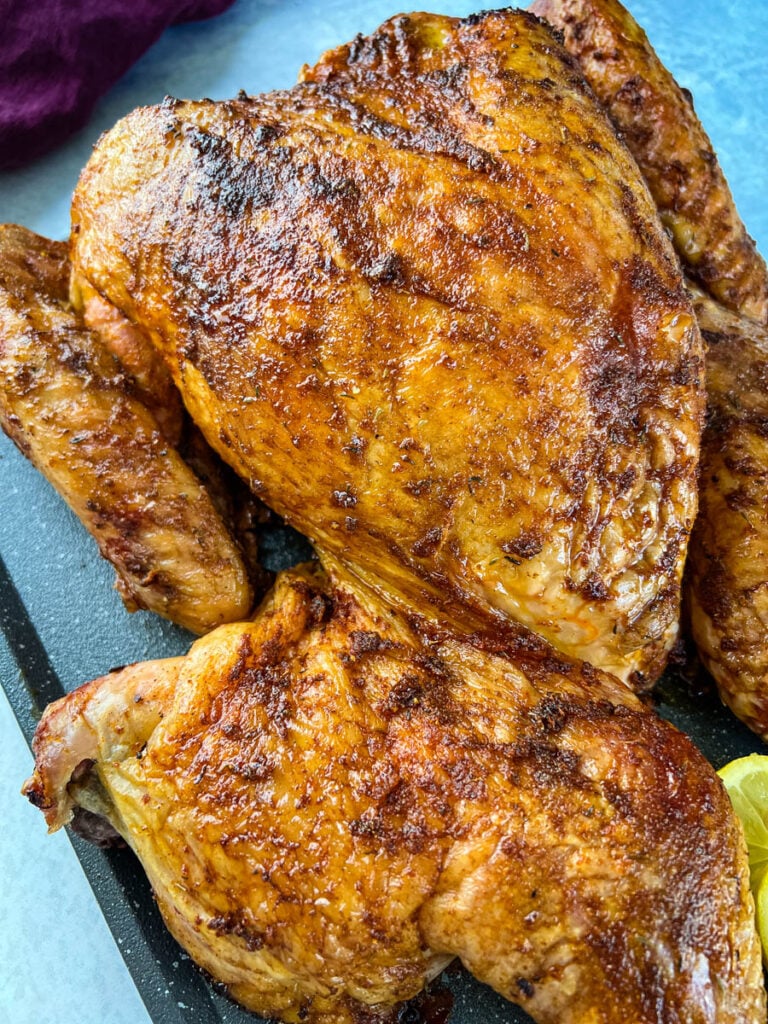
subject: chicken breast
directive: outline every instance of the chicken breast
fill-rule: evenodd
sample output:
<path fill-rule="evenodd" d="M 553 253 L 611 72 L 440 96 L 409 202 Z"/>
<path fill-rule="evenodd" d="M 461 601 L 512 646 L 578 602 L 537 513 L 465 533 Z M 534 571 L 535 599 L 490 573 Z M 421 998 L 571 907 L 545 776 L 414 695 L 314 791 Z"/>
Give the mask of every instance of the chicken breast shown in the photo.
<path fill-rule="evenodd" d="M 470 629 L 489 622 L 515 623 L 519 645 L 544 640 L 644 688 L 657 678 L 676 633 L 682 566 L 696 507 L 696 470 L 702 408 L 700 339 L 676 260 L 636 167 L 548 27 L 523 12 L 498 11 L 461 21 L 425 15 L 396 18 L 368 37 L 328 54 L 292 91 L 223 103 L 172 102 L 132 113 L 102 140 L 82 177 L 73 204 L 73 258 L 77 279 L 95 289 L 150 337 L 170 362 L 185 402 L 209 441 L 271 507 L 392 602 Z"/>
<path fill-rule="evenodd" d="M 254 596 L 238 546 L 229 534 L 202 485 L 167 440 L 152 412 L 142 404 L 121 368 L 68 305 L 69 263 L 66 244 L 51 242 L 15 225 L 0 227 L 0 425 L 60 493 L 94 536 L 102 553 L 116 568 L 118 589 L 129 609 L 147 608 L 198 633 L 249 614 Z"/>
<path fill-rule="evenodd" d="M 284 574 L 254 622 L 223 626 L 196 643 L 186 658 L 132 667 L 89 684 L 48 708 L 35 738 L 36 772 L 25 788 L 54 829 L 67 822 L 75 805 L 107 818 L 143 860 L 168 926 L 194 958 L 248 1008 L 283 1021 L 328 1024 L 395 1020 L 397 1003 L 413 995 L 454 956 L 542 1024 L 757 1024 L 765 1019 L 765 1000 L 742 832 L 717 776 L 685 737 L 645 707 L 618 681 L 554 653 L 511 656 L 502 629 L 465 637 L 417 633 L 400 614 L 342 577 L 307 568 Z"/>

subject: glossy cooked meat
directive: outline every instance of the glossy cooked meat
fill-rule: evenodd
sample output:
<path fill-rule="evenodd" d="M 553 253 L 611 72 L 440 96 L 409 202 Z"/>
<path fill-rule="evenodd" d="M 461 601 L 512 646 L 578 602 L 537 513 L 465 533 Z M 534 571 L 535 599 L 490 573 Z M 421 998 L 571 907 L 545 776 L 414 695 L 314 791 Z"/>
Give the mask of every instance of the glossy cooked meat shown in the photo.
<path fill-rule="evenodd" d="M 708 425 L 703 437 L 700 477 L 700 509 L 691 545 L 687 585 L 694 638 L 704 663 L 716 680 L 720 694 L 736 715 L 764 738 L 768 738 L 768 450 L 766 441 L 768 366 L 768 334 L 757 321 L 730 312 L 694 289 L 696 314 L 706 339 Z M 679 254 L 719 299 L 764 321 L 768 312 L 768 281 L 764 262 L 752 245 L 734 207 L 710 143 L 693 112 L 692 106 L 651 48 L 641 29 L 616 0 L 540 0 L 536 8 L 564 30 L 566 46 L 579 58 L 588 79 L 627 140 L 665 217 L 672 190 L 690 223 L 691 236 L 705 253 L 705 273 L 690 259 L 684 232 L 672 235 Z"/>
<path fill-rule="evenodd" d="M 140 331 L 84 282 L 75 282 L 71 288 L 69 298 L 74 311 L 82 317 L 83 323 L 95 333 L 103 344 L 116 358 L 135 384 L 137 395 L 157 419 L 167 439 L 177 446 L 184 433 L 183 409 L 180 397 L 161 355 Z"/>
<path fill-rule="evenodd" d="M 225 528 L 205 489 L 166 439 L 152 413 L 141 403 L 120 366 L 68 306 L 69 263 L 66 244 L 50 242 L 22 228 L 0 226 L 0 425 L 74 509 L 117 572 L 117 587 L 128 608 L 147 608 L 199 633 L 248 614 L 254 599 L 239 549 Z"/>
<path fill-rule="evenodd" d="M 694 303 L 707 347 L 708 418 L 702 444 L 700 480 L 700 509 L 691 543 L 687 574 L 692 631 L 702 659 L 716 681 L 722 698 L 747 725 L 768 741 L 768 331 L 751 320 L 728 312 L 701 294 Z"/>
<path fill-rule="evenodd" d="M 565 47 L 578 59 L 580 67 L 638 163 L 682 261 L 692 275 L 723 305 L 764 322 L 768 321 L 768 270 L 738 215 L 730 191 L 710 141 L 696 115 L 690 94 L 681 89 L 654 51 L 641 27 L 617 0 L 536 0 L 532 8 L 564 33 Z"/>
<path fill-rule="evenodd" d="M 542 1024 L 754 1024 L 765 1020 L 765 1000 L 742 833 L 718 778 L 690 742 L 611 677 L 554 654 L 509 658 L 502 629 L 459 639 L 450 634 L 419 636 L 392 609 L 351 583 L 306 568 L 284 574 L 254 622 L 224 626 L 197 642 L 186 658 L 132 667 L 85 686 L 47 709 L 35 742 L 37 770 L 25 789 L 55 829 L 67 821 L 75 804 L 107 817 L 142 859 L 169 927 L 194 958 L 247 1007 L 285 1021 L 327 1024 L 395 1020 L 394 1004 L 413 995 L 453 956 Z"/>
<path fill-rule="evenodd" d="M 515 622 L 520 645 L 547 641 L 643 687 L 657 677 L 676 634 L 681 571 L 696 506 L 695 479 L 702 406 L 700 340 L 676 261 L 637 169 L 547 27 L 522 12 L 498 11 L 460 21 L 428 15 L 395 18 L 369 37 L 329 53 L 292 91 L 222 103 L 173 101 L 132 113 L 103 138 L 81 179 L 73 204 L 73 259 L 78 276 L 142 329 L 168 358 L 187 406 L 209 441 L 271 507 L 392 601 L 470 628 L 487 621 Z"/>

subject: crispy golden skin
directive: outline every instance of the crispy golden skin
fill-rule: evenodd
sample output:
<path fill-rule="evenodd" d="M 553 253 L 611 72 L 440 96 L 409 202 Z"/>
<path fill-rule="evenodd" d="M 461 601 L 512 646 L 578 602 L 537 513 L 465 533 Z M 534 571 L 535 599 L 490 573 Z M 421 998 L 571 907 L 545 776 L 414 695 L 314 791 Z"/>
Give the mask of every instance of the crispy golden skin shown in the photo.
<path fill-rule="evenodd" d="M 117 363 L 68 307 L 69 264 L 66 244 L 51 242 L 15 225 L 0 227 L 0 424 L 25 455 L 37 466 L 79 516 L 117 572 L 118 588 L 128 608 L 147 608 L 199 633 L 248 614 L 254 598 L 238 548 L 226 530 L 203 487 L 162 433 L 156 419 L 136 396 Z"/>
<path fill-rule="evenodd" d="M 619 681 L 558 656 L 509 659 L 501 631 L 467 638 L 419 636 L 371 594 L 307 568 L 284 574 L 254 622 L 224 626 L 196 643 L 186 658 L 135 666 L 89 684 L 47 709 L 35 742 L 37 768 L 25 790 L 56 828 L 68 820 L 74 803 L 106 816 L 140 856 L 169 927 L 190 953 L 247 1007 L 284 1021 L 351 1024 L 368 1005 L 389 1021 L 388 1007 L 411 996 L 453 956 L 543 1024 L 721 1024 L 765 1021 L 764 994 L 742 833 L 718 778 L 685 737 L 641 705 Z"/>
<path fill-rule="evenodd" d="M 768 270 L 738 215 L 730 191 L 710 141 L 694 111 L 690 94 L 681 89 L 657 56 L 641 27 L 617 0 L 536 0 L 531 8 L 563 32 L 566 48 L 579 60 L 579 66 L 634 155 L 659 209 L 660 216 L 671 232 L 678 253 L 691 274 L 723 305 L 759 320 L 768 322 Z"/>
<path fill-rule="evenodd" d="M 700 509 L 691 543 L 687 583 L 693 634 L 704 663 L 716 680 L 721 697 L 746 724 L 768 741 L 768 332 L 755 322 L 728 312 L 700 294 L 694 306 L 707 344 L 708 420 L 702 443 L 700 479 Z"/>
<path fill-rule="evenodd" d="M 730 312 L 698 291 L 694 306 L 707 342 L 708 425 L 703 438 L 700 477 L 700 509 L 691 546 L 687 586 L 694 637 L 703 660 L 716 681 L 721 695 L 737 716 L 763 737 L 768 738 L 768 437 L 768 334 L 756 321 Z M 768 287 L 765 266 L 739 219 L 709 141 L 694 114 L 689 101 L 660 62 L 640 28 L 615 0 L 540 0 L 534 7 L 564 31 L 566 45 L 578 58 L 586 76 L 625 136 L 647 179 L 664 218 L 672 227 L 678 253 L 714 295 L 735 309 L 766 320 Z M 687 243 L 691 241 L 704 263 L 692 257 Z"/>
<path fill-rule="evenodd" d="M 72 284 L 69 298 L 74 310 L 82 316 L 83 322 L 115 356 L 135 384 L 138 397 L 152 411 L 168 440 L 175 446 L 179 444 L 184 432 L 183 406 L 177 389 L 160 353 L 140 331 L 83 281 Z"/>
<path fill-rule="evenodd" d="M 467 629 L 488 618 L 517 622 L 522 643 L 533 633 L 642 687 L 657 677 L 676 632 L 681 571 L 696 506 L 695 478 L 702 407 L 700 339 L 672 251 L 633 162 L 546 27 L 530 15 L 506 10 L 459 21 L 421 14 L 392 20 L 372 36 L 332 52 L 291 91 L 224 103 L 168 103 L 132 113 L 102 140 L 81 179 L 73 205 L 73 259 L 79 276 L 143 329 L 170 360 L 185 402 L 210 442 L 273 508 L 392 601 L 434 612 Z"/>

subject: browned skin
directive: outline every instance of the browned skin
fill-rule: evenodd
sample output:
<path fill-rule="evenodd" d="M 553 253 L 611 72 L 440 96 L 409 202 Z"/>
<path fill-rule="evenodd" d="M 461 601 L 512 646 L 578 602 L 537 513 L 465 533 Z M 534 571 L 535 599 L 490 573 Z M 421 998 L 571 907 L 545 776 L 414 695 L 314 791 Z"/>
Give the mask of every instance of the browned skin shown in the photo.
<path fill-rule="evenodd" d="M 695 306 L 707 345 L 708 420 L 702 444 L 700 510 L 692 539 L 688 567 L 688 589 L 694 637 L 705 664 L 716 680 L 722 698 L 747 725 L 768 741 L 768 331 L 752 321 L 732 314 L 700 295 Z"/>
<path fill-rule="evenodd" d="M 68 820 L 73 802 L 107 816 L 143 860 L 169 927 L 190 953 L 246 1006 L 285 1021 L 331 1024 L 390 1019 L 387 1008 L 412 995 L 453 956 L 543 1024 L 748 1024 L 765 1020 L 761 967 L 742 834 L 718 778 L 687 738 L 641 705 L 620 682 L 550 653 L 527 659 L 508 659 L 500 636 L 421 638 L 371 594 L 308 569 L 284 574 L 254 622 L 224 626 L 196 643 L 187 658 L 134 667 L 90 684 L 48 708 L 35 740 L 37 771 L 25 788 L 55 828 Z"/>
<path fill-rule="evenodd" d="M 173 444 L 177 446 L 182 436 L 184 425 L 183 408 L 180 397 L 161 355 L 139 329 L 100 296 L 83 281 L 71 287 L 69 298 L 74 310 L 82 315 L 84 324 L 93 331 L 113 354 L 135 383 L 138 396 L 156 417 L 166 437 Z"/>
<path fill-rule="evenodd" d="M 261 558 L 261 542 L 264 525 L 278 523 L 280 519 L 256 497 L 245 482 L 215 453 L 191 419 L 185 415 L 183 432 L 179 445 L 180 455 L 203 485 L 223 523 L 237 541 L 254 592 L 261 598 L 272 584 L 275 575 L 264 568 Z"/>
<path fill-rule="evenodd" d="M 564 33 L 565 46 L 578 60 L 582 71 L 612 119 L 638 163 L 681 258 L 691 274 L 723 305 L 764 322 L 768 321 L 768 271 L 740 219 L 713 147 L 694 111 L 690 94 L 681 89 L 657 56 L 640 26 L 617 0 L 536 0 L 531 8 Z"/>
<path fill-rule="evenodd" d="M 708 344 L 707 357 L 708 424 L 702 443 L 700 510 L 689 556 L 688 587 L 693 633 L 703 661 L 716 680 L 721 695 L 737 716 L 768 740 L 768 439 L 768 335 L 762 326 L 746 316 L 736 316 L 698 292 L 695 311 Z M 741 224 L 709 141 L 694 114 L 690 101 L 659 61 L 641 29 L 615 0 L 539 0 L 535 8 L 564 31 L 566 47 L 578 57 L 585 74 L 625 137 L 647 179 L 664 218 L 672 226 L 679 255 L 720 301 L 764 321 L 768 310 L 765 266 Z M 690 259 L 689 241 L 705 255 L 703 263 Z"/>
<path fill-rule="evenodd" d="M 19 227 L 0 226 L 0 425 L 71 506 L 95 538 L 103 555 L 116 567 L 119 590 L 129 608 L 148 608 L 198 633 L 246 615 L 252 606 L 253 595 L 238 547 L 228 533 L 203 487 L 166 439 L 153 415 L 139 400 L 118 364 L 67 305 L 69 266 L 66 245 L 49 241 Z"/>
<path fill-rule="evenodd" d="M 522 643 L 534 632 L 560 648 L 645 687 L 657 676 L 676 634 L 681 570 L 696 508 L 695 477 L 702 409 L 700 340 L 676 261 L 636 167 L 549 30 L 530 15 L 506 11 L 465 20 L 418 15 L 390 20 L 371 37 L 331 52 L 292 91 L 224 103 L 168 103 L 132 113 L 102 140 L 82 177 L 72 209 L 75 272 L 138 326 L 166 354 L 190 412 L 210 442 L 273 508 L 393 602 L 439 615 L 466 629 L 490 619 L 516 622 Z"/>

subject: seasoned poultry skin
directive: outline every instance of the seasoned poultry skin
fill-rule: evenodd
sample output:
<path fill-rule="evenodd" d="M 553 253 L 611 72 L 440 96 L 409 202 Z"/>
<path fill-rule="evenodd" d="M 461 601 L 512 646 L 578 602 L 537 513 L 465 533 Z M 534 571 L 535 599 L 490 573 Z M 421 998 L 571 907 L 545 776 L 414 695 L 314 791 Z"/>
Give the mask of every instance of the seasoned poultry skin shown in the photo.
<path fill-rule="evenodd" d="M 768 338 L 764 326 L 747 316 L 729 311 L 692 286 L 697 318 L 708 345 L 705 358 L 708 424 L 703 436 L 700 475 L 700 508 L 690 548 L 686 584 L 693 637 L 705 665 L 714 678 L 724 702 L 753 730 L 768 740 L 768 522 L 768 446 L 764 437 L 768 414 Z M 691 224 L 696 245 L 708 254 L 703 275 L 687 250 L 686 232 L 673 231 L 673 239 L 679 255 L 720 301 L 766 321 L 767 271 L 737 214 L 711 146 L 687 98 L 655 54 L 641 29 L 617 0 L 537 0 L 536 9 L 564 31 L 566 46 L 579 60 L 588 79 L 629 144 L 664 215 L 671 202 Z"/>
<path fill-rule="evenodd" d="M 430 15 L 403 16 L 327 56 L 291 91 L 221 103 L 172 101 L 132 113 L 103 138 L 81 178 L 73 203 L 74 279 L 94 289 L 154 341 L 171 366 L 185 403 L 209 442 L 271 507 L 396 604 L 429 609 L 463 629 L 491 620 L 517 623 L 519 643 L 537 643 L 535 635 L 642 688 L 657 678 L 676 633 L 682 565 L 695 512 L 702 376 L 700 339 L 676 260 L 636 167 L 548 27 L 524 12 L 496 11 L 459 21 Z"/>
<path fill-rule="evenodd" d="M 703 287 L 727 308 L 768 323 L 768 273 L 766 265 L 742 223 L 712 145 L 694 110 L 691 95 L 679 86 L 651 46 L 644 31 L 618 0 L 536 0 L 531 9 L 562 31 L 566 48 L 577 58 L 582 71 L 636 159 L 686 269 Z"/>
<path fill-rule="evenodd" d="M 753 321 L 729 312 L 699 292 L 694 304 L 706 343 L 708 414 L 702 445 L 700 476 L 700 509 L 692 538 L 687 570 L 687 590 L 693 636 L 705 665 L 715 679 L 721 696 L 741 720 L 768 742 L 768 485 L 768 330 Z"/>
<path fill-rule="evenodd" d="M 169 371 L 160 354 L 138 329 L 86 284 L 80 281 L 80 287 L 71 286 L 69 298 L 73 311 L 80 315 L 85 326 L 91 330 L 114 356 L 135 384 L 137 395 L 157 419 L 165 436 L 174 446 L 178 446 L 184 435 L 184 419 L 182 402 Z"/>
<path fill-rule="evenodd" d="M 129 609 L 147 608 L 200 634 L 250 613 L 254 596 L 240 552 L 221 520 L 204 488 L 167 440 L 153 414 L 142 404 L 122 369 L 67 304 L 70 270 L 66 244 L 52 242 L 16 226 L 0 226 L 0 425 L 21 450 L 47 478 L 82 520 L 117 573 L 117 588 Z"/>
<path fill-rule="evenodd" d="M 285 573 L 253 622 L 223 626 L 196 643 L 186 658 L 135 666 L 95 681 L 48 708 L 35 738 L 36 770 L 25 789 L 54 829 L 67 822 L 75 805 L 107 818 L 143 860 L 168 927 L 194 957 L 246 1007 L 285 1021 L 330 1024 L 394 1020 L 397 1003 L 412 996 L 453 956 L 542 1024 L 756 1024 L 765 1020 L 765 1001 L 742 832 L 717 776 L 688 739 L 645 707 L 618 680 L 555 654 L 509 658 L 501 630 L 468 636 L 422 635 L 369 592 L 315 566 Z"/>

